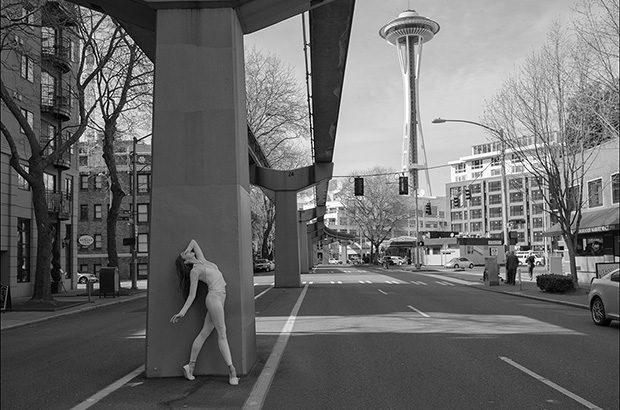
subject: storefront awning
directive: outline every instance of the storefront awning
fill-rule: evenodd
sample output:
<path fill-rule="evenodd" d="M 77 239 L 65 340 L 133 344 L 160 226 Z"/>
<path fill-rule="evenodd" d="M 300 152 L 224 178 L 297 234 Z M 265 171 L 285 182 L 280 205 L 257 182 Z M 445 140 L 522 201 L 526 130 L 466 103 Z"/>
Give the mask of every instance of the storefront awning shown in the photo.
<path fill-rule="evenodd" d="M 579 234 L 584 234 L 601 232 L 616 231 L 620 229 L 620 210 L 616 207 L 610 208 L 592 210 L 586 210 L 582 211 L 582 218 L 579 229 Z M 558 223 L 542 234 L 544 236 L 550 237 L 561 236 L 561 231 L 560 224 Z"/>

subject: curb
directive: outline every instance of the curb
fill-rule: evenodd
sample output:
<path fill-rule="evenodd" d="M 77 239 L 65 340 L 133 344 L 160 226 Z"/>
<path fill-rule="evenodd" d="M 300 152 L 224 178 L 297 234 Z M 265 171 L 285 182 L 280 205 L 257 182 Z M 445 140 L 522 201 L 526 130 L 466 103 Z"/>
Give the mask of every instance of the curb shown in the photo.
<path fill-rule="evenodd" d="M 519 292 L 497 291 L 490 289 L 485 288 L 487 287 L 474 286 L 477 288 L 486 291 L 498 293 L 502 293 L 508 295 L 525 298 L 542 301 L 554 303 L 584 309 L 589 310 L 589 306 L 582 304 L 565 301 L 553 299 L 546 298 L 537 296 L 529 295 Z"/>
<path fill-rule="evenodd" d="M 1 331 L 12 329 L 43 322 L 66 316 L 72 315 L 108 306 L 124 303 L 132 300 L 147 296 L 146 292 L 142 293 L 139 293 L 132 295 L 125 299 L 120 299 L 101 304 L 83 305 L 73 310 L 61 311 L 56 314 L 53 314 L 47 317 L 29 320 L 19 323 L 12 324 L 2 327 Z"/>

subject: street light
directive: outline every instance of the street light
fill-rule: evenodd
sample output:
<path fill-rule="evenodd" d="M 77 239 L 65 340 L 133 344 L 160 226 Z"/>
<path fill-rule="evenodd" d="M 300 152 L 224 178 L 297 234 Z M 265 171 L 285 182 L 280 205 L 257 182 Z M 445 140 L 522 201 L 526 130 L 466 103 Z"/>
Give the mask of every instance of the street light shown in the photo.
<path fill-rule="evenodd" d="M 507 221 L 508 212 L 507 205 L 507 196 L 506 191 L 507 185 L 506 180 L 505 157 L 505 149 L 504 134 L 502 129 L 495 129 L 486 125 L 476 122 L 467 120 L 435 118 L 431 123 L 438 124 L 449 122 L 457 122 L 475 125 L 486 129 L 497 135 L 499 137 L 501 144 L 501 179 L 502 201 L 502 219 L 504 234 L 504 245 L 506 251 L 509 245 L 509 229 Z"/>
<path fill-rule="evenodd" d="M 137 289 L 137 245 L 138 241 L 137 210 L 137 190 L 138 180 L 136 166 L 136 160 L 137 156 L 136 151 L 138 142 L 152 135 L 151 133 L 139 138 L 133 137 L 132 152 L 131 156 L 132 170 L 132 218 L 133 232 L 132 261 L 132 285 L 131 289 Z"/>

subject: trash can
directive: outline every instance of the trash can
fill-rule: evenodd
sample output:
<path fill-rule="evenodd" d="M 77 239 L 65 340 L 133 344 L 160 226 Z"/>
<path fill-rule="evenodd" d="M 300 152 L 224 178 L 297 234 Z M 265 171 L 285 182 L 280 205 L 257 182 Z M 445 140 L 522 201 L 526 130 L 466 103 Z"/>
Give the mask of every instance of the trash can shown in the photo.
<path fill-rule="evenodd" d="M 109 293 L 113 297 L 120 296 L 120 288 L 118 268 L 116 267 L 107 267 L 105 268 L 101 268 L 99 274 L 99 298 L 103 294 L 105 298 Z"/>

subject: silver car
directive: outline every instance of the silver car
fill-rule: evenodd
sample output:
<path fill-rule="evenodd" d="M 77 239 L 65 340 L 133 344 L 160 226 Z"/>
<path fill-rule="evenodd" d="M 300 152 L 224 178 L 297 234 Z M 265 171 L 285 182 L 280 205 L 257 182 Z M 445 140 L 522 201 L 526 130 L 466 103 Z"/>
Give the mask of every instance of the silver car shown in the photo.
<path fill-rule="evenodd" d="M 609 325 L 612 320 L 619 320 L 619 285 L 620 269 L 615 269 L 602 277 L 593 279 L 591 285 L 591 289 L 589 293 L 589 303 L 592 319 L 596 325 L 605 326 Z"/>

